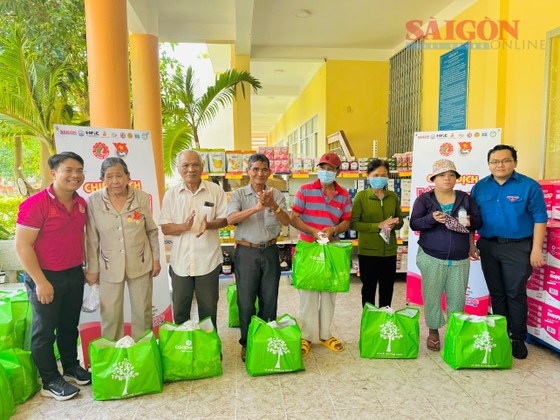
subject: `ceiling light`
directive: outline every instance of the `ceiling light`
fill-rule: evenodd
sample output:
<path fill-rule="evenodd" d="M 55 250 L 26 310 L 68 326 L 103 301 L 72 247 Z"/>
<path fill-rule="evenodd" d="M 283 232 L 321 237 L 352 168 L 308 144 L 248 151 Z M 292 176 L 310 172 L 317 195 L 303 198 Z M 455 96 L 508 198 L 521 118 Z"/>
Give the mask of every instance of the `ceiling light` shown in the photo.
<path fill-rule="evenodd" d="M 307 18 L 311 16 L 311 11 L 304 9 L 300 9 L 295 11 L 294 16 L 298 18 Z"/>

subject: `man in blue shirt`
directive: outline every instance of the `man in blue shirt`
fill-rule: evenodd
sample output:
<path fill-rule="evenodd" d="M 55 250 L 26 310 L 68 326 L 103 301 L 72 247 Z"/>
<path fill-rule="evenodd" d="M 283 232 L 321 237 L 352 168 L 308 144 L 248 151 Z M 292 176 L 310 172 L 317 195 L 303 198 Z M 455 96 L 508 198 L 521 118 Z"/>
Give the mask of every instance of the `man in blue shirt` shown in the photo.
<path fill-rule="evenodd" d="M 527 334 L 527 304 L 526 283 L 532 272 L 533 267 L 541 267 L 544 263 L 542 247 L 546 231 L 547 215 L 543 192 L 538 183 L 532 179 L 515 171 L 517 164 L 517 151 L 510 145 L 497 145 L 488 152 L 488 162 L 491 175 L 480 180 L 472 189 L 471 195 L 476 201 L 481 212 L 483 225 L 479 232 L 480 238 L 477 243 L 480 254 L 482 268 L 490 294 L 493 313 L 506 316 L 512 345 L 512 353 L 515 358 L 522 359 L 527 357 L 527 349 L 524 342 Z M 473 241 L 471 247 L 471 255 L 477 255 Z"/>

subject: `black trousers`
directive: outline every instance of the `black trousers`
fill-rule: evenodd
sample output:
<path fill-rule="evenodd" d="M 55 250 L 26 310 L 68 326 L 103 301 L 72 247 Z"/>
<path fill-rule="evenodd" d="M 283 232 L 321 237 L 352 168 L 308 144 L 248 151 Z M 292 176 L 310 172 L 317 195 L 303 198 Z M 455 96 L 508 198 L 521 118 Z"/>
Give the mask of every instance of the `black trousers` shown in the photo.
<path fill-rule="evenodd" d="M 503 315 L 507 318 L 508 328 L 511 338 L 517 340 L 525 340 L 527 333 L 527 317 L 528 309 L 527 302 L 526 283 L 532 272 L 532 267 L 530 263 L 530 255 L 533 241 L 529 239 L 518 242 L 499 243 L 493 240 L 489 240 L 481 237 L 477 243 L 480 253 L 482 270 L 490 293 L 493 314 Z"/>
<path fill-rule="evenodd" d="M 172 304 L 174 323 L 181 324 L 191 319 L 191 312 L 193 297 L 196 295 L 199 319 L 201 321 L 209 316 L 217 330 L 217 309 L 219 297 L 219 275 L 221 271 L 221 264 L 220 264 L 209 273 L 199 276 L 180 276 L 175 273 L 170 265 L 169 270 L 172 282 Z"/>
<path fill-rule="evenodd" d="M 58 369 L 53 347 L 55 339 L 59 350 L 61 363 L 64 370 L 79 364 L 77 353 L 78 325 L 83 298 L 84 278 L 82 267 L 78 266 L 73 268 L 61 271 L 55 271 L 43 270 L 44 275 L 54 288 L 54 300 L 49 304 L 43 304 L 38 301 L 36 293 L 36 285 L 26 272 L 25 280 L 28 296 L 32 309 L 31 353 L 44 385 L 61 375 Z"/>
<path fill-rule="evenodd" d="M 243 346 L 247 345 L 248 328 L 252 317 L 255 313 L 255 303 L 258 296 L 259 306 L 258 317 L 268 322 L 277 319 L 277 305 L 280 274 L 279 251 L 276 245 L 263 249 L 246 247 L 238 244 L 235 251 L 234 266 L 237 288 L 237 298 L 241 336 L 239 343 Z"/>
<path fill-rule="evenodd" d="M 366 302 L 375 305 L 376 290 L 379 283 L 379 307 L 391 306 L 396 272 L 396 256 L 379 257 L 373 256 L 358 255 L 360 272 L 360 278 L 362 282 L 362 307 Z"/>

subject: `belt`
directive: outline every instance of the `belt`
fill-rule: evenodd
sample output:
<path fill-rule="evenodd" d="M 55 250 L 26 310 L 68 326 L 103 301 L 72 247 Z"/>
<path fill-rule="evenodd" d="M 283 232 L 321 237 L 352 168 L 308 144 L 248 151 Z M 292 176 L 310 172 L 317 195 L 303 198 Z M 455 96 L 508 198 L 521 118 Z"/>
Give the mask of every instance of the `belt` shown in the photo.
<path fill-rule="evenodd" d="M 264 243 L 252 243 L 247 241 L 237 240 L 236 239 L 236 243 L 243 246 L 252 248 L 265 249 L 276 244 L 277 243 L 277 239 L 273 239 L 269 241 Z"/>
<path fill-rule="evenodd" d="M 510 243 L 521 242 L 532 239 L 532 237 L 529 237 L 517 239 L 506 238 L 500 237 L 490 237 L 485 239 L 496 242 L 500 244 Z"/>

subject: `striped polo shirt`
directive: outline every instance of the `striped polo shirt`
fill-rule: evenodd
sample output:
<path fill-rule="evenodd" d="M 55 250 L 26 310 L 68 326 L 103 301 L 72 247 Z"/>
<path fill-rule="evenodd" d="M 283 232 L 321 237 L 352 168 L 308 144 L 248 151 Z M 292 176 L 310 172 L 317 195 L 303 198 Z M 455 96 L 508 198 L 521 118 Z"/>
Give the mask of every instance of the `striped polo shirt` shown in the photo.
<path fill-rule="evenodd" d="M 337 225 L 342 221 L 349 221 L 351 217 L 351 205 L 348 191 L 335 182 L 336 191 L 334 197 L 330 200 L 324 193 L 319 179 L 315 182 L 302 185 L 296 194 L 292 208 L 292 212 L 296 212 L 304 223 L 315 228 L 320 229 Z M 303 232 L 299 232 L 299 239 L 309 242 L 313 242 L 315 237 Z"/>

